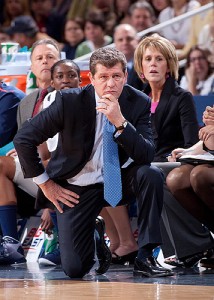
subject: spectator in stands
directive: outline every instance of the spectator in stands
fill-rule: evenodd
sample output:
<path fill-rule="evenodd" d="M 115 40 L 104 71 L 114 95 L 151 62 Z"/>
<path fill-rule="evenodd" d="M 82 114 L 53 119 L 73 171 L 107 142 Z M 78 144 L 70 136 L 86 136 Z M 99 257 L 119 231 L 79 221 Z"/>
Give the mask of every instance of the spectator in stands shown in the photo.
<path fill-rule="evenodd" d="M 156 18 L 158 19 L 159 16 L 162 11 L 169 6 L 170 2 L 170 0 L 150 0 L 150 3 L 154 10 Z"/>
<path fill-rule="evenodd" d="M 190 31 L 191 25 L 191 19 L 189 18 L 187 19 L 186 19 L 171 25 L 163 28 L 160 30 L 160 34 L 169 40 L 173 43 L 176 49 L 182 49 L 187 42 Z M 158 19 L 160 23 L 164 22 L 168 20 L 172 20 L 174 18 L 199 7 L 200 7 L 200 3 L 198 1 L 192 0 L 186 0 L 174 1 L 170 0 L 170 5 L 161 12 Z"/>
<path fill-rule="evenodd" d="M 212 196 L 214 191 L 214 157 L 213 159 L 214 151 L 214 107 L 207 107 L 204 113 L 203 121 L 206 126 L 200 129 L 199 134 L 200 141 L 188 149 L 177 148 L 172 153 L 171 160 L 182 159 L 185 154 L 190 155 L 196 155 L 191 162 L 188 163 L 184 161 L 181 166 L 171 171 L 167 177 L 167 185 L 178 202 L 198 220 L 213 232 L 214 232 L 214 205 Z M 213 255 L 213 249 L 212 249 L 206 259 L 201 260 L 201 265 L 205 267 L 210 267 L 214 268 L 214 258 L 209 258 L 209 256 Z M 193 163 L 198 161 L 197 155 L 207 153 L 211 156 L 207 156 L 207 163 L 205 160 L 200 163 Z"/>
<path fill-rule="evenodd" d="M 209 55 L 208 56 L 209 51 L 201 49 L 201 48 L 197 46 L 193 46 L 190 50 L 187 56 L 187 61 L 185 70 L 185 74 L 181 79 L 180 86 L 185 89 L 189 91 L 194 95 L 207 95 L 211 93 L 213 81 L 214 81 L 214 73 L 210 63 L 208 59 Z"/>
<path fill-rule="evenodd" d="M 210 8 L 212 9 L 202 12 L 204 13 L 197 14 L 191 18 L 191 26 L 190 31 L 186 45 L 181 49 L 178 49 L 177 53 L 178 55 L 179 60 L 186 58 L 189 51 L 193 46 L 198 45 L 198 38 L 201 30 L 206 24 L 210 24 L 213 18 L 213 8 Z M 201 6 L 205 5 L 209 3 L 213 2 L 213 0 L 198 0 L 199 3 L 200 1 Z"/>
<path fill-rule="evenodd" d="M 138 31 L 136 32 L 140 32 L 155 25 L 156 20 L 154 11 L 152 7 L 148 2 L 144 1 L 139 1 L 135 3 L 134 3 L 131 5 L 129 11 L 130 15 L 131 25 Z"/>
<path fill-rule="evenodd" d="M 62 42 L 63 30 L 65 19 L 64 21 L 64 16 L 55 11 L 53 5 L 53 1 L 51 0 L 29 0 L 31 14 L 35 21 L 39 29 L 39 32 L 47 34 L 49 36 L 54 39 L 58 42 Z"/>
<path fill-rule="evenodd" d="M 119 50 L 125 54 L 127 61 L 127 70 L 128 72 L 127 83 L 137 89 L 142 90 L 145 85 L 143 84 L 142 80 L 140 80 L 136 73 L 134 69 L 134 65 L 133 61 L 134 57 L 134 52 L 136 48 L 139 41 L 139 38 L 138 38 L 136 29 L 132 26 L 128 24 L 121 24 L 115 27 L 115 29 L 113 39 L 114 39 L 115 47 Z"/>
<path fill-rule="evenodd" d="M 78 18 L 85 19 L 87 14 L 90 10 L 92 6 L 93 2 L 93 0 L 81 0 L 81 6 L 79 0 L 72 0 L 67 16 L 67 19 L 74 19 L 78 17 Z"/>
<path fill-rule="evenodd" d="M 106 34 L 111 36 L 113 35 L 114 27 L 117 25 L 116 20 L 116 16 L 113 5 L 113 0 L 92 0 L 92 6 L 90 10 L 91 11 L 97 10 L 101 12 L 103 14 L 105 22 L 105 32 Z"/>
<path fill-rule="evenodd" d="M 9 35 L 5 32 L 5 28 L 4 28 L 0 26 L 0 43 L 2 43 L 7 42 L 11 40 Z M 0 65 L 1 63 L 1 58 L 0 60 Z M 1 50 L 0 48 L 0 52 L 1 54 Z"/>
<path fill-rule="evenodd" d="M 25 15 L 30 15 L 28 0 L 11 0 L 9 1 L 5 1 L 3 8 L 3 21 L 2 25 L 3 27 L 7 27 L 10 26 L 12 21 L 18 16 Z"/>
<path fill-rule="evenodd" d="M 29 49 L 31 48 L 35 41 L 39 40 L 43 38 L 47 38 L 48 37 L 46 34 L 39 32 L 39 28 L 37 27 L 36 23 L 32 17 L 30 16 L 18 16 L 12 21 L 11 25 L 6 31 L 6 33 L 10 36 L 13 41 L 19 43 L 19 44 L 21 48 L 25 46 Z"/>
<path fill-rule="evenodd" d="M 14 186 L 14 182 L 19 187 L 35 198 L 37 193 L 38 188 L 32 180 L 24 179 L 18 157 L 15 150 L 12 151 L 6 156 L 0 158 L 0 188 L 1 192 L 0 205 L 0 225 L 2 229 L 3 237 L 3 249 L 0 258 L 0 264 L 8 264 L 25 262 L 24 253 L 18 238 L 16 219 L 17 205 L 17 200 Z M 50 71 L 51 66 L 60 59 L 60 52 L 56 43 L 52 40 L 46 39 L 48 40 L 41 40 L 36 42 L 32 48 L 31 59 L 31 68 L 37 79 L 38 89 L 23 99 L 18 108 L 17 119 L 19 129 L 27 119 L 32 117 L 34 111 L 38 112 L 41 108 L 41 103 L 36 101 L 40 98 L 42 89 L 47 89 L 50 85 L 51 76 Z M 49 212 L 45 209 L 42 218 L 42 229 L 46 230 L 49 229 L 52 224 Z M 4 249 L 9 252 L 5 255 Z"/>
<path fill-rule="evenodd" d="M 76 57 L 79 57 L 88 53 L 92 52 L 97 49 L 101 47 L 105 46 L 111 43 L 113 38 L 109 37 L 111 36 L 105 35 L 105 24 L 104 17 L 102 13 L 97 11 L 91 11 L 88 15 L 85 21 L 84 32 L 86 40 L 79 45 L 76 50 Z"/>
<path fill-rule="evenodd" d="M 20 102 L 25 96 L 26 95 L 22 91 L 15 87 L 9 86 L 2 82 L 0 82 L 0 156 L 4 156 L 7 152 L 13 148 L 12 142 L 13 138 L 14 137 L 17 130 L 17 124 L 16 119 L 17 109 Z"/>
<path fill-rule="evenodd" d="M 113 32 L 113 29 L 116 23 L 116 15 L 114 11 L 113 10 L 113 0 L 81 0 L 81 6 L 79 0 L 73 0 L 70 7 L 69 11 L 67 15 L 67 19 L 72 19 L 78 17 L 83 19 L 87 19 L 87 17 L 88 13 L 93 12 L 98 12 L 102 14 L 103 16 L 103 21 L 105 25 L 105 33 L 108 35 L 112 36 Z"/>
<path fill-rule="evenodd" d="M 135 2 L 137 1 L 135 0 L 125 0 L 121 1 L 119 0 L 115 0 L 113 1 L 114 11 L 116 15 L 116 24 L 129 24 L 131 23 L 129 9 L 131 5 Z"/>
<path fill-rule="evenodd" d="M 67 59 L 74 59 L 76 54 L 76 50 L 80 43 L 81 43 L 85 40 L 84 33 L 84 24 L 83 20 L 79 18 L 74 18 L 76 19 L 68 19 L 65 24 L 64 31 L 64 44 L 62 48 L 62 51 L 64 51 Z"/>
<path fill-rule="evenodd" d="M 199 34 L 198 39 L 198 45 L 201 49 L 206 50 L 208 50 L 210 53 L 208 59 L 211 64 L 211 65 L 214 70 L 214 8 L 213 11 L 213 17 L 210 23 L 205 25 L 204 25 Z"/>
<path fill-rule="evenodd" d="M 59 15 L 63 17 L 64 20 L 66 20 L 66 17 L 70 7 L 72 1 L 70 0 L 53 0 L 53 10 L 54 14 L 55 12 Z"/>

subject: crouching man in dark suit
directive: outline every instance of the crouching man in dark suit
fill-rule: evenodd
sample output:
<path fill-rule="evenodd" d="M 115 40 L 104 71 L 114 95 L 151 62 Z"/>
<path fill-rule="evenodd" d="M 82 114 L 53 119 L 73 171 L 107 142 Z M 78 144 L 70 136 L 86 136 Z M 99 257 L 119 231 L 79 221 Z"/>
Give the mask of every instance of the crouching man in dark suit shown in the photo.
<path fill-rule="evenodd" d="M 154 148 L 150 120 L 150 100 L 145 94 L 125 84 L 127 79 L 126 60 L 124 54 L 113 48 L 101 48 L 93 52 L 89 62 L 91 84 L 82 88 L 65 90 L 57 92 L 54 103 L 31 120 L 28 120 L 16 136 L 14 141 L 25 177 L 33 177 L 43 193 L 56 207 L 59 232 L 59 240 L 63 270 L 70 278 L 79 278 L 88 273 L 94 264 L 94 238 L 95 220 L 102 208 L 109 205 L 115 206 L 126 204 L 125 199 L 131 199 L 132 194 L 136 197 L 138 206 L 139 250 L 134 267 L 134 274 L 151 277 L 172 275 L 172 271 L 162 267 L 152 256 L 152 250 L 161 244 L 161 237 L 159 223 L 162 208 L 163 188 L 163 177 L 158 168 L 149 165 L 154 156 Z M 53 153 L 45 172 L 37 152 L 37 146 L 50 137 L 54 136 L 59 131 L 59 139 L 57 148 Z M 129 157 L 131 162 L 127 164 Z"/>

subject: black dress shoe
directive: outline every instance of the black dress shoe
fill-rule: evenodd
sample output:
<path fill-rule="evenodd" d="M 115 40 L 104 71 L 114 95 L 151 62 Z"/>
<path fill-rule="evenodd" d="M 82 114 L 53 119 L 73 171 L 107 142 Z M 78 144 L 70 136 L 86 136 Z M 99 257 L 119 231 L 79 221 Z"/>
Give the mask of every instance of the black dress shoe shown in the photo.
<path fill-rule="evenodd" d="M 184 259 L 182 259 L 183 263 L 184 263 L 184 267 L 189 268 L 191 268 L 197 266 L 199 262 L 202 258 L 209 258 L 213 255 L 214 251 L 214 249 L 212 248 L 208 250 L 207 251 L 198 253 L 188 257 Z"/>
<path fill-rule="evenodd" d="M 212 258 L 205 258 L 200 260 L 200 266 L 206 268 L 214 269 L 214 257 L 210 257 Z"/>
<path fill-rule="evenodd" d="M 182 268 L 186 267 L 184 266 L 184 262 L 180 260 L 175 256 L 171 257 L 164 259 L 164 263 L 170 265 L 174 267 Z"/>
<path fill-rule="evenodd" d="M 103 274 L 108 270 L 111 263 L 111 259 L 112 257 L 111 252 L 105 241 L 104 235 L 105 233 L 105 225 L 104 221 L 102 217 L 98 216 L 96 219 L 96 224 L 95 228 L 97 232 L 96 239 L 96 245 L 97 255 L 99 263 L 99 267 L 95 270 L 98 275 Z"/>
<path fill-rule="evenodd" d="M 135 275 L 139 275 L 149 277 L 160 277 L 171 276 L 175 274 L 169 269 L 162 267 L 154 257 L 150 257 L 145 260 L 146 261 L 141 261 L 136 258 L 135 261 L 133 274 Z"/>
<path fill-rule="evenodd" d="M 122 256 L 120 256 L 115 253 L 113 253 L 112 260 L 112 264 L 116 264 L 123 265 L 127 263 L 132 264 L 134 264 L 135 258 L 137 257 L 138 251 L 134 251 L 130 253 Z"/>

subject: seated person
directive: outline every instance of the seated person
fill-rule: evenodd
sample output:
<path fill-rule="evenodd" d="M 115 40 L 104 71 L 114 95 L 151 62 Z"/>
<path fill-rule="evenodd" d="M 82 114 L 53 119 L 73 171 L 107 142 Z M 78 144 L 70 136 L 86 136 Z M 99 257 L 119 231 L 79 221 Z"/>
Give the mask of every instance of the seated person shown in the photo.
<path fill-rule="evenodd" d="M 12 244 L 13 239 L 17 241 L 19 239 L 17 231 L 16 220 L 16 204 L 17 202 L 14 185 L 6 179 L 3 175 L 6 171 L 5 168 L 12 170 L 14 168 L 7 168 L 11 162 L 10 157 L 4 157 L 5 163 L 0 164 L 2 167 L 0 177 L 0 186 L 3 193 L 3 186 L 9 188 L 4 188 L 6 195 L 2 195 L 0 205 L 0 226 L 2 230 L 2 234 L 3 238 L 7 237 L 7 241 L 10 240 Z M 60 89 L 67 88 L 78 87 L 80 82 L 80 72 L 79 68 L 76 64 L 69 60 L 63 60 L 56 64 L 51 70 L 51 83 L 52 87 L 58 90 Z M 23 179 L 23 184 L 19 187 L 24 190 L 29 194 L 35 198 L 37 193 L 37 185 L 31 180 L 27 179 Z M 13 257 L 12 256 L 6 257 L 0 257 L 0 264 L 11 263 L 15 262 L 17 263 L 24 262 L 25 258 L 23 257 L 21 249 L 19 249 L 19 253 Z M 41 226 L 45 231 L 51 229 L 52 223 L 47 208 L 42 215 L 42 222 Z M 47 150 L 44 145 L 40 148 L 41 152 L 41 156 L 45 161 L 49 156 Z M 53 258 L 52 254 L 47 255 L 43 258 L 41 258 L 41 262 L 47 264 L 48 259 L 50 264 Z M 52 264 L 59 264 L 60 260 L 60 255 L 57 260 L 52 261 Z M 14 207 L 13 214 L 9 216 L 8 214 L 12 206 Z M 49 99 L 48 97 L 47 103 Z"/>
<path fill-rule="evenodd" d="M 198 126 L 195 112 L 193 99 L 191 93 L 184 90 L 177 84 L 178 72 L 178 61 L 174 46 L 170 41 L 156 34 L 146 37 L 138 44 L 135 53 L 135 68 L 139 76 L 147 85 L 144 90 L 151 98 L 151 112 L 152 117 L 151 121 L 156 149 L 155 157 L 153 161 L 156 165 L 162 163 L 161 169 L 166 173 L 167 166 L 163 166 L 163 162 L 167 162 L 167 157 L 175 147 L 189 147 L 195 144 L 198 140 Z M 171 195 L 166 188 L 164 191 L 164 204 L 163 209 L 167 212 L 161 215 L 169 236 L 174 247 L 174 252 L 179 253 L 180 258 L 196 254 L 196 251 L 203 252 L 207 250 L 207 246 L 213 244 L 208 232 L 205 232 L 201 225 L 198 221 L 193 219 L 191 215 L 185 213 L 185 218 L 180 225 L 180 215 L 183 214 L 183 209 Z M 106 223 L 107 233 L 110 239 L 111 247 L 113 254 L 112 262 L 116 263 L 133 262 L 136 249 L 136 246 L 130 233 L 132 231 L 127 229 L 129 225 L 129 221 L 125 214 L 127 214 L 126 208 L 109 208 L 105 209 L 111 217 Z M 165 249 L 168 249 L 168 245 L 161 245 L 165 256 Z M 201 236 L 195 234 L 196 225 Z M 195 241 L 199 242 L 200 246 L 196 250 Z M 106 218 L 106 212 L 102 211 L 103 217 Z M 180 226 L 184 229 L 181 235 Z M 184 247 L 188 242 L 188 247 Z M 122 218 L 123 222 L 119 222 Z"/>
<path fill-rule="evenodd" d="M 211 158 L 207 162 L 203 161 L 203 163 L 194 163 L 194 161 L 189 163 L 184 163 L 179 167 L 171 171 L 167 177 L 167 185 L 171 192 L 179 203 L 197 219 L 203 224 L 212 232 L 214 232 L 214 204 L 212 195 L 214 191 L 214 162 L 213 158 L 214 152 L 214 107 L 207 107 L 202 119 L 206 126 L 200 129 L 199 134 L 200 141 L 188 149 L 179 148 L 172 151 L 172 156 L 169 160 L 174 161 L 180 158 L 186 154 L 197 155 L 199 154 L 210 153 Z M 207 261 L 210 263 L 210 258 L 202 259 L 202 266 L 207 266 Z M 210 256 L 214 253 L 212 248 L 210 251 Z M 212 263 L 214 268 L 214 258 L 212 258 Z"/>
<path fill-rule="evenodd" d="M 107 36 L 105 32 L 106 26 L 103 14 L 99 11 L 92 11 L 90 12 L 89 12 L 85 21 L 84 28 L 84 32 L 85 38 L 86 40 L 79 44 L 76 50 L 75 55 L 76 58 L 84 55 L 94 51 L 95 50 L 101 47 L 106 46 L 112 42 L 112 37 L 108 35 Z"/>
<path fill-rule="evenodd" d="M 185 89 L 189 91 L 194 95 L 207 95 L 211 93 L 212 85 L 214 78 L 214 73 L 210 63 L 208 59 L 208 51 L 204 50 L 197 46 L 193 46 L 190 50 L 187 56 L 187 61 L 185 70 L 185 74 L 181 79 L 180 86 Z"/>
<path fill-rule="evenodd" d="M 0 82 L 0 156 L 4 156 L 13 146 L 12 142 L 13 138 L 16 133 L 17 129 L 17 122 L 16 120 L 17 108 L 21 100 L 25 97 L 25 93 L 18 89 L 18 88 L 11 86 L 9 86 L 3 82 Z"/>

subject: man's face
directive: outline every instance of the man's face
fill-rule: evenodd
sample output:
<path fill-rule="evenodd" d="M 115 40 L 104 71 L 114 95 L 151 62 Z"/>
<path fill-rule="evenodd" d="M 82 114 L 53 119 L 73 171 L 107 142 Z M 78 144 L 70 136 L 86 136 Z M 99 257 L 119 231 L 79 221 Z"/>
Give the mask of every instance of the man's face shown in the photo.
<path fill-rule="evenodd" d="M 78 88 L 81 81 L 76 70 L 71 64 L 66 64 L 64 63 L 59 65 L 55 68 L 53 75 L 53 78 L 51 82 L 51 85 L 57 90 L 72 88 Z"/>
<path fill-rule="evenodd" d="M 131 17 L 131 22 L 133 27 L 139 32 L 144 30 L 152 26 L 153 24 L 152 17 L 150 13 L 147 9 L 142 8 L 140 9 L 135 9 Z"/>
<path fill-rule="evenodd" d="M 96 68 L 96 72 L 94 76 L 90 73 L 89 74 L 90 79 L 92 84 L 94 87 L 96 92 L 100 98 L 107 94 L 111 94 L 117 99 L 120 95 L 123 89 L 124 84 L 126 83 L 127 77 L 127 73 L 126 71 L 125 75 L 122 69 L 122 65 L 118 62 L 114 67 L 108 68 L 106 67 L 101 64 L 97 64 Z"/>
<path fill-rule="evenodd" d="M 115 46 L 119 51 L 123 52 L 126 57 L 127 61 L 133 59 L 135 49 L 137 45 L 137 38 L 135 33 L 133 30 L 129 29 L 122 28 L 117 30 L 114 35 L 114 40 Z"/>
<path fill-rule="evenodd" d="M 51 68 L 53 64 L 59 60 L 59 53 L 56 48 L 52 45 L 48 44 L 41 44 L 43 45 L 38 45 L 34 50 L 31 57 L 31 69 L 34 74 L 36 77 L 38 82 L 48 82 L 48 84 L 50 84 L 51 78 L 50 68 Z"/>

